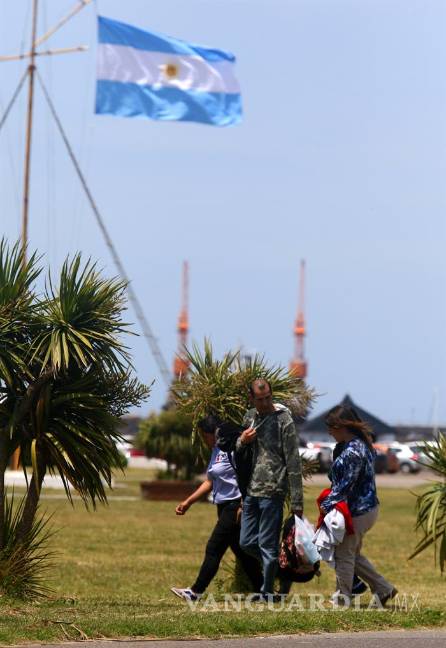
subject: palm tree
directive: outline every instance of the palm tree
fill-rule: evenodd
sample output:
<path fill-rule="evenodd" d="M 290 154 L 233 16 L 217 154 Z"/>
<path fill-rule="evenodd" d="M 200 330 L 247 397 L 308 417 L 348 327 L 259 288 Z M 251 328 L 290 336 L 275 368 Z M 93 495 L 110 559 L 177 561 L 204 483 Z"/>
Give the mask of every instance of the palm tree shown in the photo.
<path fill-rule="evenodd" d="M 75 489 L 87 506 L 106 501 L 106 488 L 111 485 L 112 469 L 121 463 L 116 443 L 119 438 L 117 426 L 122 415 L 148 397 L 149 389 L 132 376 L 129 353 L 121 338 L 129 326 L 121 319 L 125 304 L 125 283 L 117 279 L 104 279 L 94 264 L 89 261 L 82 265 L 80 254 L 64 263 L 57 288 L 49 275 L 43 296 L 39 297 L 33 290 L 33 284 L 40 272 L 36 254 L 26 263 L 18 245 L 10 248 L 3 239 L 0 246 L 0 553 L 5 547 L 5 503 L 4 474 L 10 458 L 16 448 L 20 448 L 22 456 L 31 458 L 33 470 L 31 480 L 16 528 L 15 543 L 25 545 L 33 533 L 42 483 L 47 472 L 61 475 L 67 497 L 71 500 L 71 487 Z"/>
<path fill-rule="evenodd" d="M 17 437 L 13 433 L 13 419 L 19 419 L 19 404 L 24 397 L 32 377 L 25 359 L 32 342 L 30 328 L 33 318 L 35 297 L 32 290 L 32 285 L 40 273 L 35 254 L 26 263 L 17 243 L 11 250 L 3 238 L 0 242 L 0 552 L 3 548 L 4 542 L 5 499 L 5 484 L 4 475 L 10 459 L 17 445 Z"/>
<path fill-rule="evenodd" d="M 271 384 L 274 399 L 286 405 L 291 411 L 294 417 L 299 418 L 305 416 L 315 398 L 315 391 L 306 385 L 302 379 L 296 377 L 283 367 L 268 365 L 264 358 L 258 355 L 247 359 L 242 359 L 239 352 L 227 352 L 221 360 L 214 357 L 211 343 L 205 339 L 203 352 L 195 345 L 186 353 L 191 366 L 188 377 L 173 386 L 172 392 L 176 407 L 192 418 L 192 443 L 199 443 L 197 432 L 198 421 L 211 413 L 223 420 L 228 420 L 241 425 L 246 410 L 252 407 L 249 401 L 249 386 L 256 378 L 263 378 Z M 308 478 L 315 469 L 314 463 L 303 458 L 302 462 L 303 476 Z"/>
<path fill-rule="evenodd" d="M 427 457 L 429 466 L 442 481 L 434 481 L 426 492 L 417 497 L 417 512 L 416 529 L 422 531 L 423 535 L 409 559 L 413 558 L 430 546 L 434 545 L 434 560 L 439 562 L 441 573 L 445 571 L 446 557 L 446 436 L 440 433 L 434 442 L 425 443 L 423 447 L 423 454 Z"/>

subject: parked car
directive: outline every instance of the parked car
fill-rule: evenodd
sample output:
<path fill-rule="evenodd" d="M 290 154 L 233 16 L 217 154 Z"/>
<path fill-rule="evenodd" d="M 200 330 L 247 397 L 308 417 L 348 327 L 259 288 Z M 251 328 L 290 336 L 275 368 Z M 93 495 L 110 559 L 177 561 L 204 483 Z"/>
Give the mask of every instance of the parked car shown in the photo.
<path fill-rule="evenodd" d="M 424 466 L 429 467 L 431 463 L 430 458 L 425 454 L 424 449 L 425 445 L 428 445 L 433 442 L 423 440 L 411 442 L 407 444 L 411 451 L 418 456 L 417 461 L 421 468 Z"/>
<path fill-rule="evenodd" d="M 128 440 L 125 440 L 121 441 L 117 441 L 116 446 L 119 451 L 127 460 L 130 458 L 131 454 L 131 450 L 133 449 L 133 445 Z"/>
<path fill-rule="evenodd" d="M 116 447 L 128 461 L 131 457 L 144 457 L 145 455 L 144 451 L 139 449 L 135 448 L 133 444 L 133 438 L 129 437 L 123 437 L 123 440 L 116 443 Z"/>
<path fill-rule="evenodd" d="M 375 470 L 376 474 L 385 473 L 394 473 L 398 472 L 400 467 L 399 460 L 396 454 L 392 452 L 390 447 L 387 444 L 376 443 L 372 444 L 376 451 L 375 466 Z"/>
<path fill-rule="evenodd" d="M 396 442 L 392 443 L 390 448 L 391 452 L 395 453 L 398 458 L 400 466 L 400 472 L 407 474 L 412 473 L 416 473 L 420 471 L 422 467 L 419 462 L 419 454 L 411 449 L 408 445 Z"/>
<path fill-rule="evenodd" d="M 301 455 L 318 462 L 319 472 L 327 473 L 332 463 L 332 454 L 335 443 L 325 442 L 308 442 L 305 447 L 301 447 L 299 451 Z"/>
<path fill-rule="evenodd" d="M 299 449 L 301 456 L 306 456 L 307 458 L 317 460 L 319 464 L 319 471 L 324 473 L 328 472 L 332 464 L 333 450 L 336 444 L 334 442 L 316 441 L 314 442 L 307 442 L 306 446 Z M 373 443 L 376 452 L 375 467 L 375 473 L 395 473 L 399 471 L 400 467 L 400 463 L 397 454 L 386 444 Z"/>

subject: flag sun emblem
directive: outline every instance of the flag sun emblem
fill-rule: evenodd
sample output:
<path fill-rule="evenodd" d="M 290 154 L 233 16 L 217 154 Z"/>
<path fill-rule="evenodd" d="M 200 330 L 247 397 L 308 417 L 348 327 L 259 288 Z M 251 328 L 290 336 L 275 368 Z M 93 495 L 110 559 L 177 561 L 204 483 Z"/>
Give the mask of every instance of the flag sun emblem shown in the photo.
<path fill-rule="evenodd" d="M 178 65 L 172 63 L 168 63 L 163 66 L 163 71 L 165 75 L 168 80 L 172 80 L 178 77 L 179 68 Z"/>

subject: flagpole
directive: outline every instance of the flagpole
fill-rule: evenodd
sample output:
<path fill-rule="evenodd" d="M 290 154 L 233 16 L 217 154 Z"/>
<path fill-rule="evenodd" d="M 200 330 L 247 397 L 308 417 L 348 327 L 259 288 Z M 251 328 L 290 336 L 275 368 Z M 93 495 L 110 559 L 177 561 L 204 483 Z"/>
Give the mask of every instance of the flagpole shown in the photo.
<path fill-rule="evenodd" d="M 61 48 L 53 50 L 49 50 L 37 52 L 38 51 L 34 52 L 34 56 L 48 56 L 77 52 L 83 52 L 89 49 L 87 45 L 81 45 L 75 47 L 65 48 Z M 26 58 L 30 58 L 33 54 L 30 52 L 22 54 L 14 55 L 0 56 L 0 62 L 22 60 Z"/>
<path fill-rule="evenodd" d="M 28 241 L 28 222 L 29 206 L 31 149 L 32 137 L 33 115 L 34 85 L 35 63 L 35 56 L 36 52 L 35 47 L 37 24 L 38 0 L 33 0 L 32 33 L 30 55 L 30 62 L 28 66 L 29 85 L 26 130 L 25 159 L 24 182 L 23 205 L 21 238 L 23 257 L 23 262 L 26 263 L 26 252 Z"/>
<path fill-rule="evenodd" d="M 85 7 L 90 4 L 93 0 L 80 0 L 78 5 L 76 6 L 63 18 L 52 28 L 43 35 L 36 41 L 34 43 L 35 47 L 40 45 L 47 40 L 57 31 Z"/>
<path fill-rule="evenodd" d="M 34 85 L 35 61 L 35 46 L 37 27 L 37 22 L 38 0 L 33 0 L 32 32 L 30 56 L 30 61 L 28 67 L 29 84 L 26 129 L 25 156 L 24 181 L 23 206 L 22 219 L 21 241 L 22 249 L 22 262 L 25 266 L 27 255 L 28 231 L 29 196 L 30 182 L 30 170 L 31 152 L 33 113 Z M 17 447 L 11 459 L 11 466 L 12 470 L 17 470 L 19 466 L 20 456 L 20 449 Z"/>

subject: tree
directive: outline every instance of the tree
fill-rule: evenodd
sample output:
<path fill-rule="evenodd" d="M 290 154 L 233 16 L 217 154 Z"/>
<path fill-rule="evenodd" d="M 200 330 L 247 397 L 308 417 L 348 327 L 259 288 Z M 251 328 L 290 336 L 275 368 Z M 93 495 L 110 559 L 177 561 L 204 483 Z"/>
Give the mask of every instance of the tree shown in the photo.
<path fill-rule="evenodd" d="M 194 473 L 202 472 L 205 468 L 201 455 L 191 442 L 192 426 L 192 418 L 175 408 L 171 408 L 158 414 L 153 413 L 141 423 L 139 432 L 136 441 L 136 445 L 143 450 L 148 457 L 157 457 L 165 460 L 170 464 L 175 464 L 173 478 L 191 479 Z"/>
<path fill-rule="evenodd" d="M 441 573 L 445 571 L 446 557 L 446 436 L 440 433 L 434 442 L 425 443 L 423 447 L 423 454 L 427 457 L 430 467 L 437 475 L 441 477 L 441 481 L 434 481 L 424 493 L 417 497 L 417 512 L 416 529 L 422 531 L 423 535 L 409 559 L 413 558 L 430 546 L 434 545 L 434 556 L 435 562 L 439 561 Z"/>
<path fill-rule="evenodd" d="M 299 418 L 306 414 L 315 398 L 315 392 L 301 380 L 282 367 L 268 365 L 264 358 L 257 355 L 247 360 L 242 359 L 239 352 L 227 352 L 220 361 L 214 357 L 212 346 L 209 341 L 205 340 L 203 353 L 196 345 L 192 350 L 185 350 L 190 363 L 190 370 L 187 378 L 175 384 L 171 390 L 178 410 L 191 417 L 192 423 L 192 442 L 196 447 L 199 442 L 197 431 L 197 422 L 208 414 L 214 414 L 222 419 L 241 424 L 245 413 L 251 406 L 249 399 L 249 386 L 255 379 L 263 378 L 271 384 L 274 400 L 282 403 L 290 409 L 294 417 Z M 302 458 L 303 477 L 308 477 L 315 469 L 314 462 Z"/>
<path fill-rule="evenodd" d="M 67 495 L 71 502 L 71 487 L 75 489 L 87 506 L 107 501 L 106 488 L 110 486 L 113 468 L 121 464 L 116 442 L 120 437 L 117 428 L 120 417 L 148 397 L 149 388 L 139 382 L 132 374 L 129 354 L 121 339 L 123 333 L 130 332 L 122 317 L 125 306 L 125 283 L 117 279 L 104 279 L 91 261 L 82 264 L 80 254 L 64 262 L 56 288 L 49 274 L 43 296 L 36 295 L 34 284 L 41 271 L 35 254 L 26 262 L 18 243 L 11 248 L 3 239 L 0 244 L 0 565 L 4 564 L 22 548 L 23 554 L 42 523 L 36 516 L 43 479 L 47 473 L 60 475 Z M 6 468 L 13 453 L 17 448 L 32 460 L 32 477 L 18 517 L 12 519 L 7 506 L 4 477 Z M 34 591 L 24 583 L 23 594 L 32 596 Z M 0 587 L 7 587 L 1 580 L 2 572 L 0 568 Z M 25 563 L 21 554 L 17 562 Z"/>

